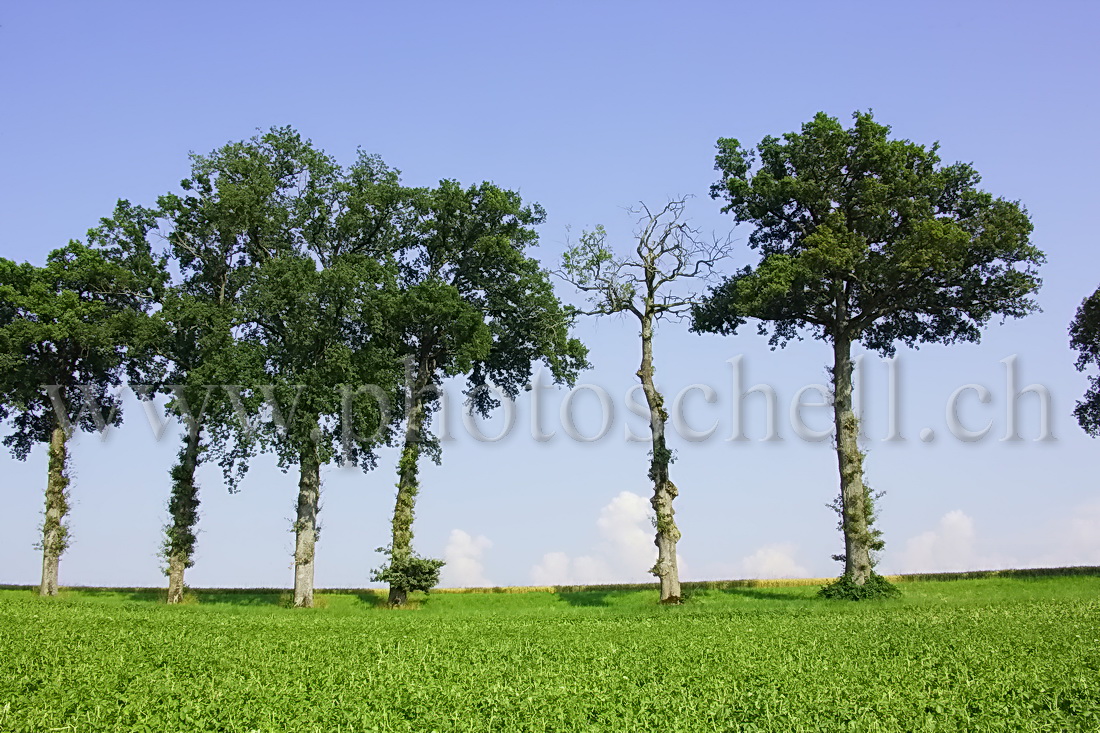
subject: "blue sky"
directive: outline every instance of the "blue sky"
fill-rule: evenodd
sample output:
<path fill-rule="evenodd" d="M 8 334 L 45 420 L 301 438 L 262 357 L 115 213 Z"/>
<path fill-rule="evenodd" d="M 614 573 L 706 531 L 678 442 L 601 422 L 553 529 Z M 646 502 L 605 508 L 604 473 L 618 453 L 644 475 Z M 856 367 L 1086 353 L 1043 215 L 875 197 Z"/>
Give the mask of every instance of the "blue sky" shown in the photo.
<path fill-rule="evenodd" d="M 1100 162 L 1095 136 L 1098 7 L 1088 3 L 923 3 L 918 6 L 869 3 L 332 3 L 315 5 L 199 3 L 189 5 L 10 3 L 0 15 L 0 255 L 37 262 L 110 212 L 117 197 L 148 203 L 187 174 L 189 151 L 203 152 L 273 125 L 290 124 L 346 163 L 358 147 L 381 154 L 410 184 L 429 185 L 443 177 L 513 187 L 548 209 L 538 256 L 553 267 L 572 232 L 603 222 L 615 241 L 628 245 L 632 222 L 622 207 L 694 193 L 688 214 L 702 228 L 726 233 L 731 225 L 709 198 L 715 139 L 725 136 L 748 142 L 795 129 L 819 110 L 846 118 L 855 109 L 870 109 L 900 137 L 942 145 L 943 159 L 972 161 L 990 192 L 1025 203 L 1035 223 L 1034 241 L 1048 254 L 1040 315 L 990 328 L 982 344 L 900 351 L 902 442 L 884 442 L 886 366 L 874 354 L 866 358 L 868 481 L 887 493 L 881 503 L 885 571 L 1060 564 L 1100 564 L 1100 497 L 1095 467 L 1100 445 L 1079 431 L 1070 413 L 1086 382 L 1073 368 L 1065 330 L 1079 302 L 1100 283 L 1094 220 Z M 624 425 L 642 425 L 622 404 L 638 360 L 637 329 L 626 319 L 582 323 L 594 367 L 581 378 L 608 391 L 617 407 L 609 436 L 593 443 L 530 439 L 528 398 L 519 401 L 517 430 L 495 444 L 472 440 L 458 421 L 441 467 L 425 467 L 415 530 L 420 551 L 450 559 L 445 584 L 644 580 L 648 557 L 646 446 L 623 439 Z M 805 443 L 785 427 L 782 441 L 728 442 L 732 358 L 744 354 L 745 384 L 773 384 L 786 422 L 787 403 L 803 385 L 826 381 L 827 346 L 808 340 L 775 352 L 749 328 L 739 337 L 695 336 L 673 322 L 658 332 L 658 381 L 670 395 L 695 382 L 715 387 L 718 404 L 690 397 L 692 422 L 721 420 L 717 438 L 699 443 L 678 442 L 673 469 L 687 578 L 834 574 L 839 537 L 827 503 L 837 492 L 836 463 L 829 442 Z M 62 584 L 151 585 L 162 583 L 157 556 L 176 435 L 158 442 L 132 402 L 125 427 L 103 439 L 84 435 L 74 442 L 72 548 L 62 561 Z M 200 549 L 188 582 L 198 586 L 289 586 L 296 476 L 281 474 L 268 456 L 259 460 L 238 495 L 227 496 L 215 467 L 203 469 Z M 376 471 L 326 470 L 317 581 L 322 586 L 363 586 L 387 537 L 396 467 L 390 451 Z M 0 456 L 6 498 L 0 524 L 0 583 L 36 583 L 45 455 L 39 449 L 24 463 Z M 1005 441 L 1005 358 L 1016 354 L 1020 384 L 1042 383 L 1052 394 L 1054 441 L 1038 441 L 1037 399 L 1020 398 L 1022 441 Z M 990 405 L 966 397 L 962 417 L 972 427 L 995 424 L 985 440 L 965 444 L 946 436 L 944 406 L 954 389 L 971 382 L 990 388 Z M 596 430 L 596 398 L 584 392 L 573 401 L 581 428 Z M 763 435 L 762 401 L 746 402 L 750 437 Z M 737 229 L 736 267 L 749 261 L 745 231 Z M 544 393 L 548 425 L 565 393 Z M 807 423 L 826 425 L 827 414 L 807 409 Z M 938 432 L 927 444 L 916 437 L 927 426 Z"/>

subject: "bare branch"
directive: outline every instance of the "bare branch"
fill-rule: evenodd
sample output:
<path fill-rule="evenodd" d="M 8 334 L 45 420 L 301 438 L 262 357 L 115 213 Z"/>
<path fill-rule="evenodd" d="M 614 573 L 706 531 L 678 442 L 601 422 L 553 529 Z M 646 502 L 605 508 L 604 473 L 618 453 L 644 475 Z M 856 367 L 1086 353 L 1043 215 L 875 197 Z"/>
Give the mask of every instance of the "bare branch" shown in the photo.
<path fill-rule="evenodd" d="M 684 218 L 688 195 L 670 199 L 658 210 L 641 201 L 626 211 L 636 217 L 633 253 L 627 257 L 619 257 L 607 243 L 607 236 L 602 226 L 581 235 L 580 241 L 569 248 L 563 258 L 563 267 L 553 273 L 587 296 L 592 308 L 574 312 L 591 315 L 605 315 L 627 311 L 632 312 L 643 324 L 663 318 L 683 318 L 699 301 L 701 286 L 713 277 L 717 263 L 729 257 L 732 247 L 732 236 L 705 238 L 699 229 L 690 225 Z M 700 285 L 686 293 L 681 284 L 691 280 L 699 281 Z"/>

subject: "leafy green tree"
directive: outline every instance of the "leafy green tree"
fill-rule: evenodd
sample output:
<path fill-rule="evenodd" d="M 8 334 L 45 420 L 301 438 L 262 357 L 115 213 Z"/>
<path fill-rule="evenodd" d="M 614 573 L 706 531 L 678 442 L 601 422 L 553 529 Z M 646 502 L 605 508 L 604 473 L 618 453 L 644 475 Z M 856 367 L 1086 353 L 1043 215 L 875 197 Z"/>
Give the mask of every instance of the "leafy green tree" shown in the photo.
<path fill-rule="evenodd" d="M 490 383 L 511 399 L 528 383 L 533 361 L 543 360 L 558 382 L 570 382 L 585 364 L 586 348 L 569 334 L 566 313 L 554 294 L 548 275 L 527 252 L 538 240 L 533 227 L 544 220 L 544 211 L 537 205 L 524 205 L 518 194 L 487 183 L 464 188 L 455 181 L 443 180 L 437 188 L 416 193 L 417 224 L 409 229 L 399 252 L 400 301 L 394 325 L 407 367 L 405 431 L 399 467 L 389 560 L 379 573 L 402 567 L 414 556 L 412 546 L 415 502 L 419 490 L 418 467 L 422 453 L 439 462 L 439 444 L 427 431 L 432 413 L 440 404 L 440 386 L 445 377 L 466 374 L 470 409 L 485 415 L 500 403 L 488 387 Z M 407 589 L 391 582 L 388 602 L 399 606 L 407 601 Z"/>
<path fill-rule="evenodd" d="M 231 396 L 220 385 L 258 384 L 261 380 L 260 351 L 252 344 L 243 343 L 233 335 L 244 324 L 240 296 L 255 276 L 258 266 L 272 257 L 273 241 L 281 238 L 288 216 L 288 189 L 296 183 L 299 167 L 286 143 L 292 131 L 276 129 L 247 141 L 230 143 L 206 156 L 192 155 L 191 175 L 181 182 L 182 193 L 161 196 L 158 214 L 165 223 L 169 253 L 179 277 L 166 294 L 157 318 L 162 327 L 151 350 L 163 357 L 167 367 L 159 388 L 170 397 L 166 410 L 185 427 L 178 463 L 170 469 L 171 491 L 163 551 L 169 582 L 168 603 L 182 601 L 185 570 L 193 565 L 200 500 L 195 475 L 198 467 L 212 456 L 218 457 L 229 488 L 234 489 L 247 468 L 252 446 L 251 436 L 239 429 Z"/>
<path fill-rule="evenodd" d="M 141 375 L 143 364 L 135 359 L 133 346 L 147 341 L 153 329 L 147 313 L 159 297 L 167 274 L 149 246 L 147 233 L 155 226 L 155 217 L 147 210 L 120 200 L 113 215 L 88 232 L 87 243 L 75 241 L 50 253 L 43 268 L 0 258 L 0 415 L 12 428 L 3 441 L 15 457 L 24 460 L 36 443 L 48 445 L 48 475 L 42 536 L 43 565 L 39 594 L 57 595 L 60 557 L 68 546 L 69 440 L 75 430 L 102 432 L 123 420 L 117 388 L 126 374 Z"/>
<path fill-rule="evenodd" d="M 1079 354 L 1075 364 L 1078 371 L 1083 371 L 1091 366 L 1095 367 L 1100 366 L 1100 287 L 1092 295 L 1084 299 L 1078 309 L 1069 329 L 1071 347 Z M 1090 385 L 1082 400 L 1077 403 L 1074 413 L 1081 427 L 1091 436 L 1100 438 L 1100 376 L 1092 375 L 1090 379 Z"/>
<path fill-rule="evenodd" d="M 796 132 L 763 139 L 754 153 L 730 138 L 719 139 L 715 165 L 722 177 L 710 190 L 737 222 L 755 225 L 748 243 L 762 255 L 755 267 L 746 267 L 710 292 L 706 302 L 693 311 L 694 331 L 733 334 L 748 318 L 759 319 L 762 333 L 770 328 L 773 347 L 806 332 L 831 344 L 835 436 L 840 478 L 839 508 L 844 538 L 844 578 L 863 586 L 873 574 L 873 552 L 884 547 L 879 531 L 873 528 L 873 496 L 865 483 L 857 417 L 852 408 L 852 345 L 856 343 L 885 355 L 893 355 L 897 344 L 977 342 L 991 317 L 1019 318 L 1037 309 L 1032 297 L 1041 283 L 1036 273 L 1045 256 L 1030 242 L 1032 226 L 1023 206 L 979 190 L 980 175 L 968 164 L 942 165 L 936 149 L 889 137 L 890 128 L 875 122 L 870 113 L 856 113 L 849 129 L 822 112 Z"/>
<path fill-rule="evenodd" d="M 617 255 L 608 245 L 606 232 L 602 226 L 582 234 L 579 243 L 565 252 L 559 275 L 587 296 L 592 307 L 579 313 L 598 316 L 629 312 L 640 325 L 641 363 L 637 372 L 650 412 L 651 451 L 649 478 L 653 483 L 652 507 L 655 513 L 658 558 L 651 572 L 660 580 L 660 603 L 674 604 L 682 601 L 676 547 L 681 535 L 674 518 L 673 502 L 680 492 L 669 476 L 673 456 L 667 444 L 665 429 L 668 418 L 664 397 L 655 385 L 653 339 L 658 322 L 670 318 L 683 318 L 698 301 L 698 294 L 683 287 L 686 282 L 709 276 L 715 263 L 728 255 L 728 242 L 718 241 L 707 242 L 684 220 L 685 198 L 670 200 L 661 210 L 654 211 L 641 204 L 634 252 L 625 256 Z"/>
<path fill-rule="evenodd" d="M 294 604 L 312 606 L 322 466 L 332 461 L 354 463 L 367 470 L 376 464 L 375 447 L 388 439 L 392 420 L 386 409 L 400 387 L 401 365 L 394 348 L 394 321 L 397 301 L 394 251 L 403 218 L 409 216 L 409 194 L 398 183 L 397 174 L 378 159 L 363 155 L 348 171 L 289 129 L 280 129 L 264 139 L 280 153 L 274 160 L 287 161 L 288 175 L 273 175 L 279 184 L 273 195 L 275 221 L 268 232 L 255 237 L 262 255 L 240 299 L 242 311 L 241 342 L 259 352 L 264 371 L 259 391 L 265 398 L 268 413 L 256 436 L 262 445 L 274 450 L 281 468 L 298 467 L 299 481 L 296 522 Z"/>

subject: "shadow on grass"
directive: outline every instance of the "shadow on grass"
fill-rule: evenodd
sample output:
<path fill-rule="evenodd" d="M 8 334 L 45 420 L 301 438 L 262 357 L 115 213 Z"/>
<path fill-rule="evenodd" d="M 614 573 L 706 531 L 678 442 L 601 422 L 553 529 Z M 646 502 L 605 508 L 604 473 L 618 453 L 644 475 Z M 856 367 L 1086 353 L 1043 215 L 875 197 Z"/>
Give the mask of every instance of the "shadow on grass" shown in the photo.
<path fill-rule="evenodd" d="M 200 590 L 192 591 L 198 604 L 222 604 L 242 606 L 271 606 L 292 607 L 293 592 L 289 590 L 259 589 L 253 591 L 213 590 Z M 326 608 L 338 597 L 355 598 L 359 603 L 375 608 L 387 607 L 387 596 L 368 590 L 318 589 L 315 592 L 315 608 Z"/>
<path fill-rule="evenodd" d="M 606 607 L 610 606 L 609 597 L 613 595 L 621 595 L 621 592 L 601 590 L 581 591 L 570 591 L 558 590 L 553 594 L 560 600 L 571 606 L 580 607 Z"/>
<path fill-rule="evenodd" d="M 815 599 L 816 589 L 808 593 L 806 588 L 798 590 L 782 587 L 693 588 L 684 586 L 683 603 L 690 605 L 694 597 L 704 598 L 708 594 L 715 594 L 746 599 L 787 603 L 794 601 L 803 602 Z M 619 600 L 626 601 L 628 596 L 637 596 L 638 590 L 606 589 L 579 590 L 562 588 L 553 592 L 556 597 L 570 606 L 579 607 L 610 607 L 617 604 Z M 652 598 L 647 597 L 645 601 L 651 601 L 653 605 L 657 605 L 658 591 L 655 587 L 652 591 Z"/>
<path fill-rule="evenodd" d="M 130 589 L 124 594 L 127 600 L 145 603 L 166 603 L 167 589 L 162 590 L 160 589 L 150 588 L 148 589 Z M 86 594 L 93 596 L 110 593 L 107 591 L 83 591 L 82 595 Z"/>
<path fill-rule="evenodd" d="M 189 589 L 185 591 L 183 605 L 222 605 L 244 607 L 292 607 L 293 592 L 289 589 L 267 588 L 235 589 Z M 127 589 L 81 589 L 81 594 L 92 597 L 114 595 L 136 602 L 165 604 L 167 592 L 165 588 L 131 588 Z M 317 589 L 315 593 L 315 605 L 319 608 L 327 608 L 329 598 L 337 596 L 353 597 L 359 602 L 374 608 L 387 607 L 386 596 L 369 590 L 331 589 Z"/>
<path fill-rule="evenodd" d="M 360 602 L 373 608 L 388 608 L 388 598 L 384 594 L 367 591 L 352 593 Z"/>
<path fill-rule="evenodd" d="M 284 591 L 251 592 L 231 592 L 199 590 L 189 592 L 194 596 L 197 603 L 201 605 L 218 604 L 256 607 L 254 606 L 286 606 L 290 604 L 290 594 Z"/>
<path fill-rule="evenodd" d="M 793 591 L 784 587 L 734 587 L 732 588 L 718 589 L 710 591 L 730 596 L 756 600 L 785 602 L 798 601 L 810 601 L 816 598 L 816 589 L 811 593 Z M 691 592 L 686 594 L 686 600 L 690 602 Z"/>

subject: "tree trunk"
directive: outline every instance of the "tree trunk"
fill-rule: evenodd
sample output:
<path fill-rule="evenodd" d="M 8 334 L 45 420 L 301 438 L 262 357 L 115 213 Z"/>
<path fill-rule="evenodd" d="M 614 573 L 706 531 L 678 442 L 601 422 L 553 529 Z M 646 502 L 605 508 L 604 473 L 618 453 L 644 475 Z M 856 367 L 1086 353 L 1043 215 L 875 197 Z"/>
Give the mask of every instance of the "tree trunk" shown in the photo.
<path fill-rule="evenodd" d="M 177 604 L 182 603 L 184 591 L 184 573 L 187 566 L 185 559 L 182 555 L 175 554 L 168 556 L 168 569 L 167 567 L 168 581 L 167 604 Z"/>
<path fill-rule="evenodd" d="M 168 567 L 168 584 L 167 603 L 172 604 L 180 603 L 183 599 L 185 569 L 193 565 L 194 546 L 196 539 L 194 528 L 197 522 L 199 502 L 195 475 L 201 449 L 201 427 L 196 420 L 187 420 L 188 429 L 184 439 L 184 444 L 179 454 L 179 461 L 170 472 L 173 480 L 172 493 L 168 506 L 171 522 L 166 529 L 165 551 Z"/>
<path fill-rule="evenodd" d="M 58 592 L 59 578 L 59 560 L 68 545 L 68 530 L 63 521 L 69 510 L 68 493 L 69 478 L 67 472 L 68 457 L 67 448 L 67 436 L 65 430 L 59 426 L 52 431 L 48 452 L 48 479 L 47 483 L 42 545 L 43 555 L 42 572 L 39 594 L 43 596 L 56 596 Z"/>
<path fill-rule="evenodd" d="M 406 560 L 412 552 L 413 526 L 415 503 L 418 492 L 418 465 L 425 412 L 422 379 L 418 378 L 414 392 L 407 421 L 403 447 L 399 463 L 397 492 L 392 522 L 391 563 Z M 391 606 L 401 606 L 407 602 L 407 590 L 390 584 L 388 601 Z"/>
<path fill-rule="evenodd" d="M 663 396 L 655 389 L 652 350 L 652 318 L 642 317 L 642 362 L 637 374 L 641 381 L 650 411 L 650 424 L 652 439 L 652 452 L 649 476 L 653 483 L 653 495 L 651 503 L 656 515 L 656 532 L 655 543 L 658 549 L 658 559 L 651 571 L 660 580 L 660 603 L 676 604 L 681 602 L 681 590 L 677 564 L 676 545 L 681 536 L 674 519 L 673 501 L 678 495 L 678 489 L 669 477 L 669 465 L 672 457 L 666 443 L 665 430 L 668 414 L 663 405 Z"/>
<path fill-rule="evenodd" d="M 852 378 L 851 341 L 842 337 L 835 337 L 833 375 L 836 446 L 841 485 L 840 502 L 842 525 L 845 542 L 845 573 L 856 585 L 864 585 L 872 571 L 871 552 L 876 537 L 870 527 L 870 509 L 868 493 L 863 481 L 863 455 L 858 446 L 859 423 L 852 407 Z"/>
<path fill-rule="evenodd" d="M 298 607 L 313 607 L 315 564 L 315 550 L 317 539 L 317 515 L 319 511 L 320 477 L 320 465 L 316 446 L 312 445 L 300 453 L 300 477 L 295 530 L 296 537 L 295 560 L 294 605 Z"/>

